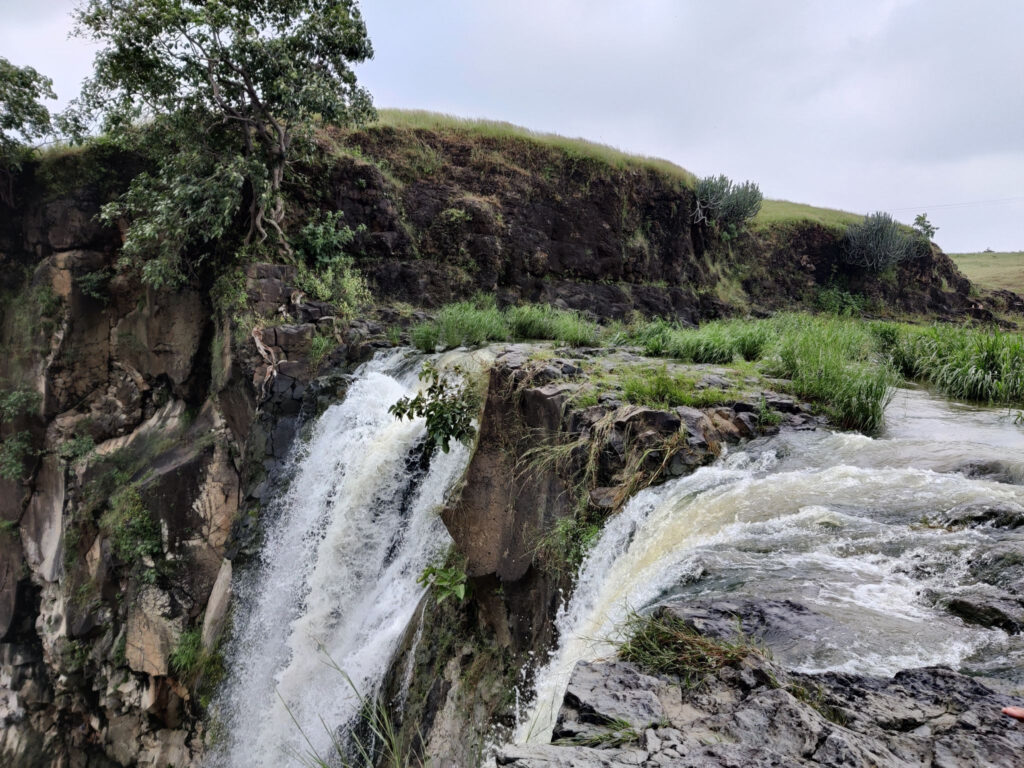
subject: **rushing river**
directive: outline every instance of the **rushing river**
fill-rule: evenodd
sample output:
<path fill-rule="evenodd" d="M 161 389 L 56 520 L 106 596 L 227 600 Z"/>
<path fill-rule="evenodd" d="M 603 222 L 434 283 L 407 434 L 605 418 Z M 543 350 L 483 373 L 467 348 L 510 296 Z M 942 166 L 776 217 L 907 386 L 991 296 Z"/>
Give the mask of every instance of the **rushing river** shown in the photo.
<path fill-rule="evenodd" d="M 230 672 L 214 707 L 225 735 L 206 760 L 210 768 L 267 768 L 301 763 L 312 754 L 327 758 L 357 715 L 360 696 L 373 699 L 425 588 L 416 582 L 424 567 L 443 554 L 451 541 L 436 511 L 468 461 L 468 449 L 456 442 L 449 453 L 436 452 L 428 467 L 420 461 L 425 433 L 424 420 L 398 421 L 387 411 L 390 404 L 415 391 L 422 357 L 400 351 L 381 354 L 357 372 L 343 402 L 330 407 L 314 424 L 311 437 L 296 449 L 290 460 L 290 483 L 271 508 L 259 562 L 242 574 L 236 587 L 235 626 L 226 656 Z"/>
<path fill-rule="evenodd" d="M 520 720 L 517 742 L 548 742 L 569 675 L 578 660 L 612 656 L 616 632 L 632 610 L 642 610 L 669 598 L 732 601 L 744 597 L 794 600 L 824 618 L 811 635 L 767 639 L 776 660 L 803 672 L 835 670 L 882 675 L 917 666 L 943 664 L 983 677 L 1010 691 L 1024 690 L 1024 637 L 965 623 L 943 607 L 943 601 L 961 594 L 1003 596 L 1002 587 L 984 582 L 977 569 L 996 553 L 1024 554 L 1024 530 L 943 526 L 934 522 L 961 505 L 989 504 L 1024 512 L 1024 430 L 1006 411 L 952 403 L 918 390 L 900 390 L 887 411 L 887 430 L 878 439 L 831 431 L 792 432 L 756 441 L 689 476 L 640 493 L 607 526 L 583 566 L 575 593 L 558 615 L 559 644 L 537 677 L 535 702 Z M 1024 584 L 1008 587 L 1024 593 Z"/>

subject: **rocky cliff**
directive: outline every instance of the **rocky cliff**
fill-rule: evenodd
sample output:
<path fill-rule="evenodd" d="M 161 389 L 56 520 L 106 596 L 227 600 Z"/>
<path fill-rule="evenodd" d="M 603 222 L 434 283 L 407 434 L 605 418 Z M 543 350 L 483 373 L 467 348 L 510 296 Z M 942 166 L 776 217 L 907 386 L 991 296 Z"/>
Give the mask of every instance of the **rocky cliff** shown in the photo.
<path fill-rule="evenodd" d="M 952 314 L 969 311 L 968 285 L 938 251 L 881 281 L 842 266 L 837 233 L 810 223 L 791 232 L 751 231 L 728 243 L 692 222 L 692 194 L 682 181 L 648 167 L 620 167 L 523 138 L 499 139 L 463 132 L 373 128 L 324 137 L 323 152 L 291 193 L 299 210 L 341 210 L 358 233 L 352 249 L 381 306 L 348 321 L 296 289 L 292 265 L 248 264 L 235 284 L 252 314 L 249 324 L 216 309 L 211 288 L 219 274 L 210 259 L 180 292 L 156 293 L 116 267 L 120 233 L 95 222 L 99 206 L 120 191 L 138 162 L 99 146 L 27 167 L 17 193 L 18 207 L 0 214 L 1 397 L 0 563 L 0 761 L 15 766 L 187 765 L 202 750 L 204 701 L 221 673 L 218 643 L 227 621 L 232 569 L 259 547 L 259 512 L 272 477 L 302 422 L 345 391 L 345 371 L 385 344 L 385 326 L 401 327 L 417 312 L 397 302 L 428 308 L 484 290 L 505 302 L 544 301 L 616 319 L 636 311 L 694 321 L 723 314 L 812 304 L 819 288 L 838 282 L 901 308 Z M 554 566 L 567 552 L 537 546 L 553 530 L 570 549 L 636 487 L 712 457 L 716 443 L 756 433 L 753 403 L 701 413 L 640 410 L 610 400 L 590 409 L 566 408 L 583 369 L 575 358 L 536 365 L 512 354 L 492 375 L 481 439 L 460 504 L 445 514 L 477 593 L 471 612 L 439 618 L 438 636 L 409 651 L 418 665 L 444 673 L 403 694 L 412 704 L 407 722 L 425 724 L 424 737 L 452 749 L 469 731 L 479 736 L 511 712 L 509 676 L 525 655 L 548 646 L 558 591 L 571 583 L 571 573 Z M 539 433 L 587 446 L 536 473 L 516 474 L 523 439 Z M 467 701 L 479 704 L 472 728 L 456 725 Z M 473 637 L 494 645 L 496 655 L 473 655 Z M 778 401 L 798 425 L 805 418 L 791 402 Z M 587 474 L 586 496 L 573 495 L 580 473 Z M 314 340 L 327 338 L 330 352 L 314 356 Z M 478 699 L 467 681 L 491 682 Z"/>

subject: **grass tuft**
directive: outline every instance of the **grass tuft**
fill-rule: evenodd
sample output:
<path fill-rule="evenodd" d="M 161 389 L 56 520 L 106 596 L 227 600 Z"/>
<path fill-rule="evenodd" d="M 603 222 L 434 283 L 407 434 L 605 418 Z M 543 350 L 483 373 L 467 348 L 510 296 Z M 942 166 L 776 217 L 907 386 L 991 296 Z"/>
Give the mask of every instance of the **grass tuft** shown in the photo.
<path fill-rule="evenodd" d="M 619 645 L 618 653 L 621 658 L 635 663 L 653 673 L 677 676 L 688 687 L 698 685 L 707 675 L 724 667 L 738 665 L 751 653 L 759 650 L 746 637 L 739 635 L 735 640 L 727 641 L 702 635 L 673 613 L 661 608 L 648 617 L 634 613 L 625 621 L 625 638 Z"/>

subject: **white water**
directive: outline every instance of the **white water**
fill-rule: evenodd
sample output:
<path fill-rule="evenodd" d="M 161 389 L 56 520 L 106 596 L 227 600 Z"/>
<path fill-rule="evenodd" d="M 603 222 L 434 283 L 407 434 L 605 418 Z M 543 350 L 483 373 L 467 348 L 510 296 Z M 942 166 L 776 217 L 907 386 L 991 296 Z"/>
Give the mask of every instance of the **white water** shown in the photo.
<path fill-rule="evenodd" d="M 888 411 L 888 434 L 876 440 L 853 434 L 795 433 L 756 443 L 692 475 L 640 493 L 608 525 L 584 564 L 574 594 L 556 618 L 560 643 L 536 677 L 536 699 L 514 735 L 517 742 L 548 742 L 566 684 L 576 662 L 612 656 L 616 634 L 631 610 L 646 609 L 669 597 L 727 600 L 742 596 L 796 600 L 830 620 L 820 634 L 771 647 L 776 658 L 802 671 L 838 670 L 887 676 L 903 668 L 942 663 L 991 675 L 1007 671 L 1018 681 L 1024 671 L 1024 642 L 1000 631 L 967 625 L 936 605 L 933 593 L 953 594 L 969 580 L 968 565 L 987 533 L 971 529 L 954 531 L 920 525 L 923 518 L 964 503 L 1024 504 L 1024 487 L 970 477 L 951 471 L 968 459 L 998 465 L 1017 478 L 1024 463 L 1024 431 L 995 410 L 953 405 L 917 392 L 903 391 Z"/>
<path fill-rule="evenodd" d="M 446 550 L 451 541 L 436 511 L 467 463 L 468 451 L 456 443 L 447 454 L 436 451 L 425 474 L 417 465 L 417 444 L 425 435 L 423 420 L 399 421 L 387 412 L 388 406 L 416 389 L 419 358 L 400 351 L 381 354 L 358 371 L 343 402 L 332 406 L 319 418 L 307 443 L 297 448 L 291 460 L 291 483 L 272 507 L 259 563 L 244 574 L 236 586 L 235 627 L 227 655 L 230 676 L 220 690 L 215 709 L 225 732 L 225 741 L 214 750 L 206 764 L 220 768 L 256 768 L 297 764 L 296 755 L 331 755 L 333 729 L 343 729 L 357 714 L 359 703 L 353 685 L 363 697 L 374 697 L 424 590 L 415 581 L 424 568 Z M 330 664 L 336 664 L 352 681 L 352 686 Z"/>

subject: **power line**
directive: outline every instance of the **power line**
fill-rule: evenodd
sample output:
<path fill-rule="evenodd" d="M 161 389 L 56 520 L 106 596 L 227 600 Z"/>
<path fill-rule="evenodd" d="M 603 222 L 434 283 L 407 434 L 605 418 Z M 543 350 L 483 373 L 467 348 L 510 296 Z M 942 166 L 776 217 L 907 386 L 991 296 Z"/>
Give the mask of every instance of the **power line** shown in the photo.
<path fill-rule="evenodd" d="M 1010 203 L 1024 201 L 1024 196 L 1017 196 L 1004 198 L 988 200 L 951 203 L 910 206 L 889 209 L 894 212 L 901 211 L 921 211 L 969 207 L 981 205 L 997 205 Z"/>

